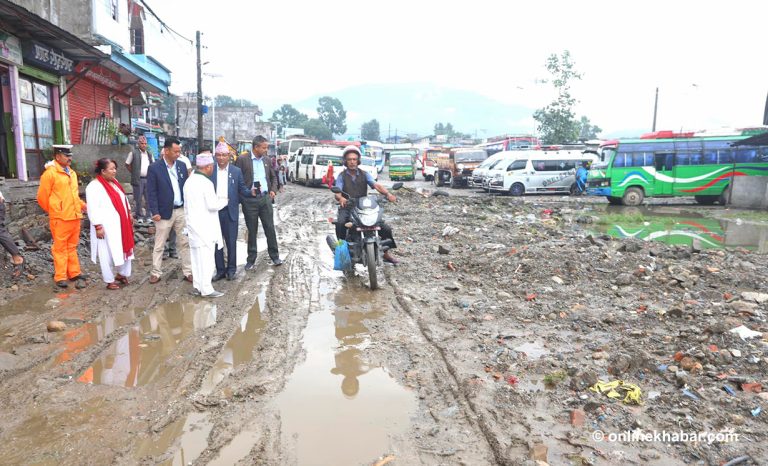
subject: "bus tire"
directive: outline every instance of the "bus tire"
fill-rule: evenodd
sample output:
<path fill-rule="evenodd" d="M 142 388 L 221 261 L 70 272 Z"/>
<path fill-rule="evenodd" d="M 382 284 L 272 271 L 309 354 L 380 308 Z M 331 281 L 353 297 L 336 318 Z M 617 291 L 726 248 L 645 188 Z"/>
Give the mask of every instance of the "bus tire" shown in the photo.
<path fill-rule="evenodd" d="M 441 172 L 438 171 L 434 176 L 435 184 L 437 187 L 441 187 L 445 185 L 444 180 Z"/>
<path fill-rule="evenodd" d="M 525 186 L 521 183 L 517 182 L 512 185 L 509 190 L 509 194 L 512 196 L 517 196 L 515 197 L 523 196 L 525 193 Z"/>
<path fill-rule="evenodd" d="M 644 194 L 642 189 L 638 187 L 631 187 L 626 189 L 624 194 L 622 198 L 622 204 L 626 206 L 638 206 L 642 204 L 644 198 Z"/>
<path fill-rule="evenodd" d="M 607 196 L 606 197 L 610 205 L 621 205 L 622 203 L 622 199 L 617 197 Z"/>
<path fill-rule="evenodd" d="M 698 195 L 693 197 L 698 204 L 705 205 L 712 205 L 719 201 L 720 197 L 721 196 L 713 195 Z"/>

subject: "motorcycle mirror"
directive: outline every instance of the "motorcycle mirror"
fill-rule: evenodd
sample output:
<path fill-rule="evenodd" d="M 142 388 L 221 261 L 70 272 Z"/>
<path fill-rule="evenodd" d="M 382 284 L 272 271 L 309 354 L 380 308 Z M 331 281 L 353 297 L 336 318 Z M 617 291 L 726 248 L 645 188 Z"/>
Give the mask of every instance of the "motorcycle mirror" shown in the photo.
<path fill-rule="evenodd" d="M 342 191 L 339 187 L 335 186 L 334 185 L 331 189 L 331 190 L 334 194 L 338 194 L 342 192 Z"/>
<path fill-rule="evenodd" d="M 391 189 L 394 190 L 398 190 L 402 188 L 403 187 L 403 183 L 401 182 L 396 182 L 398 183 L 394 183 Z"/>

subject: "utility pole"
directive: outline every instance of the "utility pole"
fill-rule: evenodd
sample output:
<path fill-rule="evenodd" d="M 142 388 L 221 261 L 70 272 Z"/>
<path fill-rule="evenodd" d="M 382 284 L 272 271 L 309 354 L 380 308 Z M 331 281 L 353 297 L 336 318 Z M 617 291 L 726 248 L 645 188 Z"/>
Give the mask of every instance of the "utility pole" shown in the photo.
<path fill-rule="evenodd" d="M 178 97 L 176 100 L 176 108 L 175 129 L 175 134 L 178 138 L 179 135 L 180 129 L 180 109 L 179 107 L 180 103 Z"/>
<path fill-rule="evenodd" d="M 196 34 L 197 70 L 197 142 L 198 146 L 197 151 L 201 150 L 203 143 L 203 120 L 202 97 L 202 76 L 201 53 L 201 44 L 200 40 L 201 34 L 199 30 Z"/>
<path fill-rule="evenodd" d="M 655 96 L 654 110 L 653 117 L 652 132 L 656 131 L 657 112 L 658 104 L 658 93 L 659 89 L 660 88 L 656 87 Z"/>
<path fill-rule="evenodd" d="M 390 141 L 391 139 L 391 123 L 388 123 L 388 130 L 387 141 Z M 768 103 L 767 104 L 768 106 Z"/>

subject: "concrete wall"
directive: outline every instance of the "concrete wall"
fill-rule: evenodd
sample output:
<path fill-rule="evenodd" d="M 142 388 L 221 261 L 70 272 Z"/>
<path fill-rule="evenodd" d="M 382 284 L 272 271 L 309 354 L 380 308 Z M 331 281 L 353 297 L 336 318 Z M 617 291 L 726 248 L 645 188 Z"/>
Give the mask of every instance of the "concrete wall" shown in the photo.
<path fill-rule="evenodd" d="M 42 1 L 38 0 L 10 0 L 11 2 L 26 9 L 40 17 L 55 25 L 59 25 L 60 16 L 62 12 L 62 4 L 65 0 L 46 0 Z M 71 3 L 77 3 L 70 0 Z"/>
<path fill-rule="evenodd" d="M 735 177 L 733 181 L 730 205 L 734 207 L 760 209 L 768 209 L 768 176 L 744 176 L 740 177 Z"/>
<path fill-rule="evenodd" d="M 274 129 L 271 123 L 259 121 L 259 117 L 257 113 L 258 107 L 216 107 L 215 112 L 215 119 L 216 137 L 224 136 L 229 142 L 233 143 L 239 140 L 252 140 L 257 134 L 270 138 Z M 179 102 L 179 133 L 180 137 L 197 138 L 197 115 L 196 104 L 190 104 Z M 209 108 L 209 113 L 203 115 L 203 139 L 211 140 L 212 130 L 212 113 Z"/>
<path fill-rule="evenodd" d="M 59 18 L 57 25 L 80 38 L 90 44 L 97 44 L 92 39 L 91 33 L 92 25 L 92 0 L 81 1 L 61 0 L 57 0 L 67 7 L 61 8 Z"/>

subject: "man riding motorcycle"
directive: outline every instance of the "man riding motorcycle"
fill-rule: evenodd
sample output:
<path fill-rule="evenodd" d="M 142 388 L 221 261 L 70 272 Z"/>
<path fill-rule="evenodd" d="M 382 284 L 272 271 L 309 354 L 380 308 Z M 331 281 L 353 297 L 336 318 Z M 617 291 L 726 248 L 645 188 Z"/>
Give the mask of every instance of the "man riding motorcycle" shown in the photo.
<path fill-rule="evenodd" d="M 370 174 L 358 169 L 362 152 L 355 146 L 351 145 L 344 148 L 343 154 L 345 170 L 336 178 L 335 185 L 345 193 L 349 195 L 350 199 L 354 199 L 367 196 L 369 186 L 385 196 L 389 202 L 396 202 L 396 197 L 380 184 L 376 182 Z M 341 240 L 346 238 L 346 228 L 344 224 L 350 220 L 350 212 L 355 203 L 350 204 L 348 199 L 339 193 L 334 195 L 339 204 L 336 226 L 336 237 Z M 390 249 L 397 247 L 392 235 L 392 227 L 383 222 L 380 225 L 379 235 L 382 240 L 391 240 Z M 382 256 L 385 261 L 394 264 L 399 263 L 387 250 Z"/>

